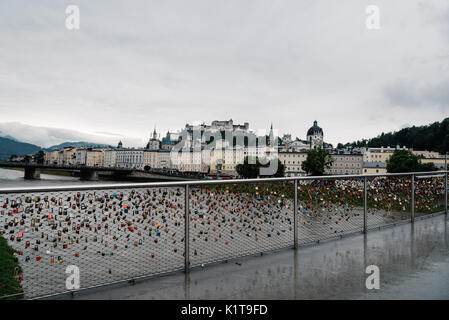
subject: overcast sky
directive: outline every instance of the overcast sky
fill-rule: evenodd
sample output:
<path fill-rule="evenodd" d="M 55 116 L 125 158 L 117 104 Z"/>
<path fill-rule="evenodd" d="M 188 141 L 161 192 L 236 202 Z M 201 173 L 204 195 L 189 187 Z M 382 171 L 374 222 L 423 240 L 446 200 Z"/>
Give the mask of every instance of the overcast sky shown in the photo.
<path fill-rule="evenodd" d="M 177 1 L 117 0 L 54 1 L 50 0 L 0 0 L 0 133 L 45 146 L 69 140 L 89 140 L 114 144 L 121 138 L 127 145 L 142 146 L 155 127 L 164 134 L 169 130 L 177 130 L 187 123 L 231 119 L 238 123 L 249 122 L 252 129 L 269 128 L 271 121 L 280 134 L 287 133 L 303 138 L 315 118 L 324 131 L 325 141 L 335 144 L 373 136 L 410 125 L 420 125 L 442 120 L 449 115 L 449 6 L 446 0 L 388 0 L 382 1 L 346 0 L 342 1 L 302 0 L 281 1 L 273 0 L 181 0 Z M 66 7 L 72 3 L 80 8 L 80 30 L 68 30 L 65 25 Z M 372 4 L 380 8 L 380 30 L 366 29 L 366 7 Z"/>

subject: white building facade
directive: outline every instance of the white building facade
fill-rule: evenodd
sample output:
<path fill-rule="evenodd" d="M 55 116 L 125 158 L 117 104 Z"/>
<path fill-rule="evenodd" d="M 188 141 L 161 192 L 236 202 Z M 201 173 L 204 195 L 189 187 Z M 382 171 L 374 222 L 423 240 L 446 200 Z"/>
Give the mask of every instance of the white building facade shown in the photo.
<path fill-rule="evenodd" d="M 143 170 L 144 168 L 144 149 L 116 149 L 116 167 L 121 168 L 125 168 Z"/>

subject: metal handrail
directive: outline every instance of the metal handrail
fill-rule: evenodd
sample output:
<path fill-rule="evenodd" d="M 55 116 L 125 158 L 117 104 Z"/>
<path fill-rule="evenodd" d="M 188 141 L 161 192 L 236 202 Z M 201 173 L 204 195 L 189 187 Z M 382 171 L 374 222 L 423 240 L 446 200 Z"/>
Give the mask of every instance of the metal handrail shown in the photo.
<path fill-rule="evenodd" d="M 59 187 L 60 186 L 17 188 L 0 188 L 0 194 L 13 193 L 51 192 L 74 191 L 99 190 L 110 189 L 142 188 L 167 187 L 182 187 L 196 185 L 234 184 L 249 183 L 274 182 L 296 181 L 309 180 L 325 180 L 342 179 L 365 178 L 388 177 L 420 175 L 418 176 L 435 175 L 443 175 L 449 173 L 449 171 L 440 171 L 417 172 L 401 173 L 368 174 L 348 175 L 337 175 L 315 176 L 292 177 L 270 178 L 241 179 L 221 180 L 207 180 L 187 181 L 165 182 L 161 182 L 113 184 L 77 185 L 65 186 Z"/>

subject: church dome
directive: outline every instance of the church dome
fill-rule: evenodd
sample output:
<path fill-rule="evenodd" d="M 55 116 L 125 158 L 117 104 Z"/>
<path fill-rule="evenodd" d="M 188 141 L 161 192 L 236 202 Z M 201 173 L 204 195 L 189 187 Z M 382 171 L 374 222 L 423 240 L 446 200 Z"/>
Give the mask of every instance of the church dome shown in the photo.
<path fill-rule="evenodd" d="M 311 136 L 314 135 L 319 134 L 323 135 L 323 131 L 321 127 L 319 127 L 316 120 L 315 120 L 313 125 L 307 132 L 307 136 Z"/>

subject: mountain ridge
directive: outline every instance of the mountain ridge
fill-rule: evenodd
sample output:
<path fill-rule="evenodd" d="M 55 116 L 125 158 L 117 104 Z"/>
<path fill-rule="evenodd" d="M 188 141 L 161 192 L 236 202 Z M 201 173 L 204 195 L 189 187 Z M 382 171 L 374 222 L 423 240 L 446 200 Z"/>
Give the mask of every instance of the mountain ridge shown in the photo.
<path fill-rule="evenodd" d="M 8 158 L 12 155 L 22 156 L 28 154 L 34 154 L 43 148 L 33 144 L 21 142 L 19 141 L 4 137 L 0 137 L 0 158 L 4 159 Z"/>
<path fill-rule="evenodd" d="M 83 146 L 90 147 L 109 147 L 109 145 L 81 141 L 79 142 L 66 142 L 46 148 L 34 144 L 22 142 L 18 140 L 13 137 L 8 136 L 0 137 L 0 159 L 9 159 L 12 155 L 23 156 L 29 154 L 34 154 L 40 151 L 47 152 L 66 147 L 79 147 Z"/>

